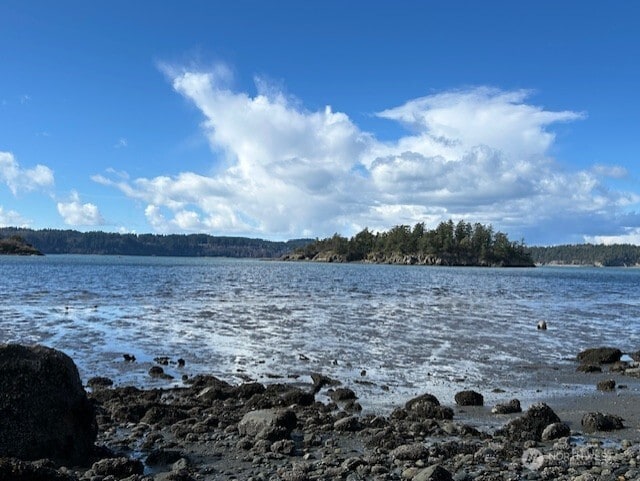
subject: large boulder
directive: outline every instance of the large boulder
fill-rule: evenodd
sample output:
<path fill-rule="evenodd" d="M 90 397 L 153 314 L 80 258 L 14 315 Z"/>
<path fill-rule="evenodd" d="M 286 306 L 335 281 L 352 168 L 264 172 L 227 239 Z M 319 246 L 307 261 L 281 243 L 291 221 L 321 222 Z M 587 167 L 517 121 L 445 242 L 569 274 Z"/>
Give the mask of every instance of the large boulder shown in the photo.
<path fill-rule="evenodd" d="M 484 400 L 482 394 L 472 390 L 467 390 L 456 393 L 454 398 L 457 405 L 462 406 L 483 406 Z"/>
<path fill-rule="evenodd" d="M 600 347 L 598 348 L 592 348 L 584 350 L 577 355 L 577 360 L 583 364 L 593 365 L 604 364 L 612 364 L 620 360 L 622 355 L 620 349 L 609 347 Z"/>
<path fill-rule="evenodd" d="M 524 415 L 512 420 L 504 427 L 497 432 L 498 435 L 502 435 L 514 441 L 525 441 L 529 440 L 540 441 L 542 438 L 542 434 L 546 427 L 552 424 L 562 422 L 557 415 L 549 406 L 544 403 L 538 403 L 531 406 Z"/>
<path fill-rule="evenodd" d="M 585 432 L 589 433 L 597 431 L 609 431 L 623 429 L 624 427 L 622 418 L 616 415 L 610 414 L 606 414 L 599 412 L 591 412 L 584 415 L 581 422 L 583 428 Z"/>
<path fill-rule="evenodd" d="M 428 419 L 434 419 L 449 420 L 453 419 L 453 410 L 445 406 L 441 406 L 439 400 L 432 394 L 426 393 L 406 402 L 404 409 L 397 409 L 392 413 L 392 417 L 401 419 L 406 418 L 417 421 Z"/>
<path fill-rule="evenodd" d="M 522 412 L 520 401 L 515 398 L 505 403 L 500 403 L 495 405 L 492 409 L 492 413 L 497 414 L 507 414 L 518 413 Z"/>
<path fill-rule="evenodd" d="M 297 420 L 295 413 L 290 410 L 264 409 L 247 412 L 238 424 L 238 430 L 241 435 L 261 439 L 272 441 L 289 438 L 291 431 L 295 428 Z"/>
<path fill-rule="evenodd" d="M 72 359 L 62 352 L 42 346 L 10 345 L 0 345 L 0 457 L 13 457 L 25 460 L 48 458 L 62 463 L 85 464 L 93 449 L 97 431 L 94 411 L 80 380 L 79 373 Z"/>

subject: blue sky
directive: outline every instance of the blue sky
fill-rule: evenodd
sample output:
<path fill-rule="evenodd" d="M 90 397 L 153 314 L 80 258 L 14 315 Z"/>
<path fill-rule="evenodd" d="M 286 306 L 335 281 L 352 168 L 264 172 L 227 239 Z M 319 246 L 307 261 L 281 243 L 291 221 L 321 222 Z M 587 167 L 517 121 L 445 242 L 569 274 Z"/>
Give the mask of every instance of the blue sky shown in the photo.
<path fill-rule="evenodd" d="M 202 232 L 276 239 L 352 235 L 365 227 L 382 231 L 398 224 L 426 223 L 430 228 L 449 218 L 485 223 L 531 245 L 590 242 L 640 242 L 640 94 L 637 87 L 640 76 L 640 3 L 628 1 L 348 2 L 174 1 L 4 1 L 0 5 L 0 225 L 148 233 Z"/>

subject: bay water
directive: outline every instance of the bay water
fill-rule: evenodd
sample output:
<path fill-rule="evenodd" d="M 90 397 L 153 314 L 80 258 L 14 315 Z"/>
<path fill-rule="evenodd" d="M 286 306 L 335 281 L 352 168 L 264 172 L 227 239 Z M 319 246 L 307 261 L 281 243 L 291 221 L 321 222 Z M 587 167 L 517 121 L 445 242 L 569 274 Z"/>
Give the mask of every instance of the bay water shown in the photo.
<path fill-rule="evenodd" d="M 526 398 L 545 390 L 573 388 L 553 378 L 562 367 L 572 370 L 576 354 L 583 348 L 610 345 L 631 353 L 640 349 L 640 269 L 547 267 L 524 269 L 464 268 L 356 264 L 326 264 L 234 259 L 51 255 L 44 257 L 0 257 L 0 343 L 42 344 L 65 351 L 77 363 L 84 383 L 92 376 L 109 376 L 119 385 L 158 387 L 180 385 L 182 375 L 212 374 L 235 384 L 248 380 L 311 384 L 310 373 L 317 371 L 339 380 L 357 392 L 365 409 L 385 411 L 427 391 L 450 403 L 456 390 L 479 389 L 490 402 L 494 388 Z M 175 380 L 152 379 L 148 373 L 155 357 L 168 356 L 172 363 L 164 368 Z M 547 321 L 548 331 L 535 329 L 539 320 Z M 135 355 L 136 363 L 124 362 L 123 354 Z M 179 358 L 185 359 L 185 367 L 176 366 Z"/>

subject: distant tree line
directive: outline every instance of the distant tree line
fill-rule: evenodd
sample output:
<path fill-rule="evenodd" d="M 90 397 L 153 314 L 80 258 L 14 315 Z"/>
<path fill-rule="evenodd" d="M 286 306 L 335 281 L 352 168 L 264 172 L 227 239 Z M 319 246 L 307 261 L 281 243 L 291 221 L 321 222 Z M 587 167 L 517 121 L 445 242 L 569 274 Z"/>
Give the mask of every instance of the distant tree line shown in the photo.
<path fill-rule="evenodd" d="M 424 223 L 419 223 L 411 227 L 407 225 L 398 225 L 385 232 L 372 233 L 366 228 L 349 239 L 337 234 L 329 238 L 319 240 L 298 249 L 295 254 L 301 259 L 339 261 L 349 262 L 362 261 L 385 263 L 431 264 L 462 266 L 533 266 L 533 261 L 523 242 L 512 242 L 503 232 L 495 232 L 491 226 L 461 221 L 456 224 L 450 220 L 441 223 L 434 229 L 427 229 Z"/>
<path fill-rule="evenodd" d="M 90 254 L 113 255 L 174 256 L 194 256 L 253 258 L 278 258 L 291 251 L 312 241 L 311 239 L 301 239 L 279 242 L 241 237 L 221 237 L 204 234 L 178 235 L 126 234 L 99 232 L 80 232 L 73 230 L 57 230 L 53 229 L 35 230 L 10 227 L 0 229 L 0 237 L 19 236 L 46 254 Z"/>
<path fill-rule="evenodd" d="M 531 256 L 535 263 L 540 264 L 581 265 L 608 266 L 608 267 L 619 266 L 640 266 L 640 246 L 628 244 L 605 245 L 585 244 L 578 244 L 576 245 L 563 245 L 547 247 L 530 247 Z"/>

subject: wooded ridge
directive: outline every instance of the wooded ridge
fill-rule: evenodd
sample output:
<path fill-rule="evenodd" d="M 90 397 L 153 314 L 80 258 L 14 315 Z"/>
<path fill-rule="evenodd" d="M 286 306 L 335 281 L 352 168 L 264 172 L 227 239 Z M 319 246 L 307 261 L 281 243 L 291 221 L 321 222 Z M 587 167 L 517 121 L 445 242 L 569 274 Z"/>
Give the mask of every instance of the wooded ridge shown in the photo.
<path fill-rule="evenodd" d="M 280 242 L 240 237 L 218 237 L 205 234 L 192 234 L 188 235 L 126 234 L 99 232 L 80 232 L 72 230 L 59 230 L 51 229 L 35 230 L 10 227 L 0 229 L 0 237 L 20 236 L 45 254 L 83 254 L 199 257 L 274 258 L 278 258 L 296 248 L 311 242 L 311 239 L 299 239 Z"/>

